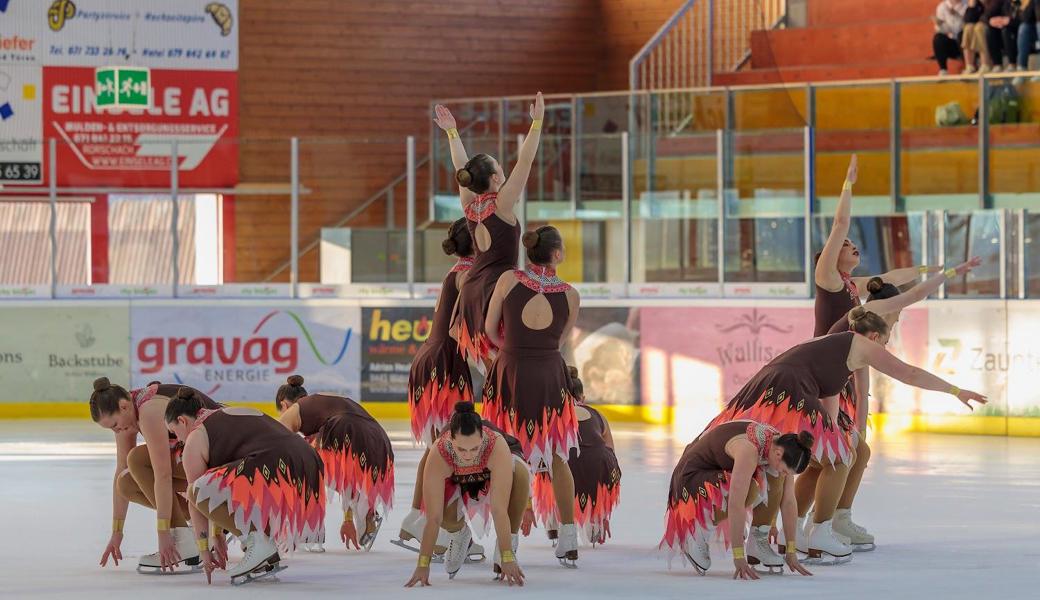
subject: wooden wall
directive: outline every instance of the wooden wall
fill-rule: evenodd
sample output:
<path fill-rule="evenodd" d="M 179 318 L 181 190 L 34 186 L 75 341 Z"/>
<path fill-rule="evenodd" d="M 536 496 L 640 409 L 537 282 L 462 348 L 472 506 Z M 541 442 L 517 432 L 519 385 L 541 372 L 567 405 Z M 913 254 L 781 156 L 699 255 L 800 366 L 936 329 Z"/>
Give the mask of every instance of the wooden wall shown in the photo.
<path fill-rule="evenodd" d="M 602 61 L 597 78 L 596 85 L 599 90 L 621 90 L 629 88 L 628 73 L 629 61 L 683 3 L 683 0 L 600 0 L 600 4 L 603 34 L 601 41 L 602 45 Z"/>

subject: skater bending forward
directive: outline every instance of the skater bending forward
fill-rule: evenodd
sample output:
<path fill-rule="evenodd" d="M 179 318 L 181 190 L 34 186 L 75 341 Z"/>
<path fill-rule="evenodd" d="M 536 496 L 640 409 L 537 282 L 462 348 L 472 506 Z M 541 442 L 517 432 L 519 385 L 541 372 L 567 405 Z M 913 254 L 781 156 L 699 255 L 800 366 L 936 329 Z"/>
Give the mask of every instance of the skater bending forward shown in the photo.
<path fill-rule="evenodd" d="M 464 520 L 468 520 L 473 530 L 480 532 L 486 529 L 489 520 L 493 521 L 496 536 L 494 566 L 498 580 L 523 586 L 525 576 L 516 560 L 519 527 L 529 498 L 530 474 L 518 441 L 494 428 L 489 422 L 481 420 L 472 403 L 459 402 L 450 420 L 448 427 L 435 442 L 422 473 L 423 482 L 423 502 L 426 519 L 417 567 L 405 587 L 429 585 L 430 565 L 438 531 L 442 526 L 450 535 L 444 562 L 449 578 L 454 578 L 464 562 L 469 549 L 472 535 Z"/>
<path fill-rule="evenodd" d="M 794 495 L 794 475 L 803 472 L 810 462 L 813 437 L 808 431 L 780 435 L 776 429 L 755 421 L 741 420 L 723 424 L 703 434 L 686 448 L 672 474 L 666 514 L 666 530 L 660 546 L 687 560 L 701 576 L 710 568 L 709 542 L 716 529 L 720 528 L 727 547 L 733 542 L 734 579 L 759 579 L 751 564 L 758 564 L 754 557 L 746 556 L 743 544 L 747 511 L 768 497 L 767 485 L 780 485 L 783 491 L 781 505 L 785 533 L 793 540 L 797 507 Z M 786 563 L 791 571 L 807 576 L 811 574 L 800 565 L 793 542 L 786 547 Z"/>
<path fill-rule="evenodd" d="M 252 408 L 204 409 L 199 398 L 187 388 L 168 403 L 165 414 L 169 430 L 184 442 L 183 462 L 189 484 L 187 492 L 193 527 L 208 581 L 214 568 L 227 568 L 227 550 L 222 530 L 227 530 L 241 540 L 245 557 L 228 571 L 234 585 L 282 570 L 280 552 L 292 552 L 299 543 L 317 543 L 323 534 L 325 511 L 325 493 L 322 462 L 316 451 L 300 436 L 289 431 L 277 421 Z"/>

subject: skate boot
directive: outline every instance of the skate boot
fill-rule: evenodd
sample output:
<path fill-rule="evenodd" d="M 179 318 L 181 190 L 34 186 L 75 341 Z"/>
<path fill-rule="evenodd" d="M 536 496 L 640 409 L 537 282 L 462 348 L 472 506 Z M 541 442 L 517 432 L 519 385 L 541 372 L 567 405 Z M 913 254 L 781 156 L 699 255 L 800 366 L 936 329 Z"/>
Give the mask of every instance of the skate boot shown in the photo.
<path fill-rule="evenodd" d="M 300 548 L 304 551 L 310 553 L 324 553 L 325 551 L 324 545 L 325 539 L 325 534 L 322 530 L 320 537 L 320 541 L 311 543 L 306 543 L 300 544 Z"/>
<path fill-rule="evenodd" d="M 496 575 L 495 580 L 501 580 L 501 552 L 496 539 L 495 549 L 493 557 L 493 571 Z M 511 548 L 515 556 L 518 549 L 519 539 L 519 534 L 511 534 Z"/>
<path fill-rule="evenodd" d="M 812 526 L 808 539 L 808 558 L 805 562 L 809 564 L 827 566 L 843 564 L 851 561 L 852 548 L 837 539 L 832 530 L 832 520 L 821 523 L 817 523 Z"/>
<path fill-rule="evenodd" d="M 683 549 L 684 556 L 699 575 L 704 576 L 711 565 L 710 549 L 708 541 L 710 536 L 710 532 L 699 532 L 696 536 L 688 540 Z"/>
<path fill-rule="evenodd" d="M 783 574 L 784 559 L 770 547 L 768 541 L 770 525 L 756 526 L 752 526 L 746 544 L 746 557 L 749 564 L 753 566 L 760 565 L 768 569 L 770 574 Z"/>
<path fill-rule="evenodd" d="M 280 563 L 280 556 L 277 549 L 268 537 L 258 532 L 253 531 L 242 539 L 242 543 L 245 550 L 245 555 L 241 561 L 228 570 L 232 585 L 236 586 L 273 576 L 277 573 L 287 568 Z"/>
<path fill-rule="evenodd" d="M 366 530 L 359 540 L 359 544 L 365 552 L 369 552 L 374 544 L 383 522 L 383 517 L 377 513 L 373 512 L 370 516 L 370 520 L 366 520 Z"/>
<path fill-rule="evenodd" d="M 391 540 L 391 543 L 405 549 L 416 553 L 420 552 L 421 539 L 426 523 L 426 518 L 419 510 L 412 509 L 403 521 L 398 540 Z M 448 533 L 441 528 L 434 550 L 433 562 L 441 562 L 448 543 Z"/>
<path fill-rule="evenodd" d="M 472 533 L 469 527 L 464 526 L 457 532 L 450 534 L 450 540 L 446 551 L 444 555 L 444 562 L 446 571 L 450 580 L 454 578 L 465 562 L 472 543 Z"/>
<path fill-rule="evenodd" d="M 200 555 L 195 540 L 193 528 L 188 527 L 171 528 L 170 532 L 174 539 L 175 545 L 181 561 L 175 565 L 173 571 L 166 571 L 166 574 L 175 574 L 196 572 L 202 569 Z M 160 554 L 156 552 L 141 557 L 137 568 L 138 573 L 145 574 L 163 574 Z"/>
<path fill-rule="evenodd" d="M 804 531 L 805 538 L 808 538 L 811 528 L 814 523 L 814 511 L 810 510 L 807 514 L 806 519 L 806 525 Z M 837 531 L 833 531 L 834 537 L 843 544 L 851 546 L 851 539 L 847 536 Z"/>
<path fill-rule="evenodd" d="M 874 536 L 868 532 L 865 528 L 853 522 L 850 509 L 838 509 L 835 513 L 833 521 L 833 528 L 836 534 L 843 535 L 850 539 L 850 544 L 854 552 L 861 552 L 872 551 L 876 548 Z"/>
<path fill-rule="evenodd" d="M 808 530 L 812 523 L 811 520 L 804 517 L 799 517 L 796 524 L 796 549 L 798 553 L 807 554 L 808 550 L 808 538 L 807 536 Z M 778 534 L 778 544 L 777 546 L 778 552 L 782 557 L 786 552 L 786 539 L 782 527 Z"/>
<path fill-rule="evenodd" d="M 576 525 L 574 523 L 561 525 L 559 532 L 559 541 L 555 548 L 555 555 L 562 566 L 573 569 L 577 568 L 576 562 L 578 558 L 578 539 Z"/>

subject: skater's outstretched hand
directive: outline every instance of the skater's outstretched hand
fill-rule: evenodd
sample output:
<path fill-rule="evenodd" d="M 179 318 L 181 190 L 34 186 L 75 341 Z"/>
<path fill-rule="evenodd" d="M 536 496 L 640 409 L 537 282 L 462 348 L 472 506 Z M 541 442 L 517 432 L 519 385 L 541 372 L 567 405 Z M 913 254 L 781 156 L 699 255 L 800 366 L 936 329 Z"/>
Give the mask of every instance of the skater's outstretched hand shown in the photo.
<path fill-rule="evenodd" d="M 789 568 L 792 573 L 798 573 L 804 576 L 812 576 L 812 573 L 803 567 L 799 561 L 795 553 L 785 554 L 785 560 Z"/>
<path fill-rule="evenodd" d="M 420 583 L 421 587 L 430 586 L 429 577 L 430 571 L 430 567 L 419 567 L 417 566 L 411 578 L 404 586 L 410 588 Z"/>
<path fill-rule="evenodd" d="M 457 127 L 456 120 L 448 108 L 439 104 L 435 106 L 435 122 L 441 129 L 446 131 Z"/>
<path fill-rule="evenodd" d="M 957 394 L 957 398 L 966 406 L 973 411 L 974 407 L 969 402 L 974 401 L 980 404 L 986 404 L 988 401 L 986 397 L 973 391 L 966 390 L 962 390 Z"/>
<path fill-rule="evenodd" d="M 858 174 L 858 156 L 854 153 L 850 159 L 850 163 L 847 171 L 847 175 L 846 179 L 850 184 L 854 184 L 857 182 Z"/>
<path fill-rule="evenodd" d="M 340 531 L 341 541 L 346 545 L 347 549 L 351 549 L 351 543 L 357 551 L 361 549 L 358 539 L 356 528 L 352 520 L 344 520 L 341 526 Z"/>
<path fill-rule="evenodd" d="M 513 560 L 513 562 L 504 563 L 500 565 L 501 573 L 500 580 L 506 582 L 511 586 L 516 585 L 523 586 L 525 575 L 520 568 L 517 562 Z"/>
<path fill-rule="evenodd" d="M 123 558 L 121 552 L 121 543 L 123 539 L 123 535 L 122 532 L 113 532 L 103 554 L 99 564 L 103 567 L 107 566 L 108 559 L 111 558 L 116 566 L 118 566 L 119 562 Z"/>
<path fill-rule="evenodd" d="M 759 575 L 755 571 L 744 558 L 740 559 L 735 558 L 734 561 L 735 570 L 733 579 L 739 579 L 756 580 L 760 579 Z"/>
<path fill-rule="evenodd" d="M 158 533 L 159 541 L 159 550 L 161 566 L 161 570 L 173 572 L 178 564 L 182 560 L 176 548 L 176 544 L 170 531 L 162 531 Z"/>
<path fill-rule="evenodd" d="M 536 520 L 532 508 L 527 508 L 523 515 L 520 530 L 525 537 L 529 536 L 533 527 L 536 527 Z"/>

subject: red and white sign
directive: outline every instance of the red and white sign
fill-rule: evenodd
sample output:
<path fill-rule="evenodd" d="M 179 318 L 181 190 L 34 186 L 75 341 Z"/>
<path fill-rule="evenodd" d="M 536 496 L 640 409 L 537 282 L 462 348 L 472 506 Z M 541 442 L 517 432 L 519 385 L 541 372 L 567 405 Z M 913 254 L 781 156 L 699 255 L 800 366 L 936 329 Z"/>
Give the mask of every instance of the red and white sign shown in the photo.
<path fill-rule="evenodd" d="M 180 187 L 233 187 L 238 181 L 237 73 L 225 71 L 152 70 L 153 104 L 152 109 L 116 112 L 98 108 L 95 103 L 94 69 L 78 67 L 45 67 L 43 75 L 44 95 L 44 136 L 57 138 L 57 178 L 59 186 L 104 185 L 143 187 L 169 187 L 173 144 L 177 142 Z"/>

